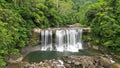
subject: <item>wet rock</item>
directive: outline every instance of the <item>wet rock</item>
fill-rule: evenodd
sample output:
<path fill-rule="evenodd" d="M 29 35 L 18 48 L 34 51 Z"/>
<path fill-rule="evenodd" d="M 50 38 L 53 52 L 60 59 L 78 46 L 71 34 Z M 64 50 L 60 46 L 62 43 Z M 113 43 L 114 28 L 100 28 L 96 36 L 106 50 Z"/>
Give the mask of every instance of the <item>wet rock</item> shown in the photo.
<path fill-rule="evenodd" d="M 105 57 L 101 56 L 66 56 L 62 57 L 62 60 L 54 60 L 56 59 L 51 60 L 47 60 L 37 63 L 30 63 L 32 64 L 29 63 L 24 66 L 24 68 L 111 68 L 111 64 L 110 60 Z"/>
<path fill-rule="evenodd" d="M 24 68 L 66 68 L 63 66 L 63 62 L 60 60 L 45 60 L 45 61 L 37 63 L 30 63 L 32 64 L 29 63 L 24 66 Z"/>
<path fill-rule="evenodd" d="M 74 56 L 66 57 L 66 56 L 62 58 L 65 64 L 65 67 L 69 68 L 73 67 L 72 68 L 75 66 L 81 66 L 83 68 L 103 68 L 101 67 L 106 68 L 110 68 L 111 67 L 111 63 L 110 60 L 104 57 L 100 56 Z"/>

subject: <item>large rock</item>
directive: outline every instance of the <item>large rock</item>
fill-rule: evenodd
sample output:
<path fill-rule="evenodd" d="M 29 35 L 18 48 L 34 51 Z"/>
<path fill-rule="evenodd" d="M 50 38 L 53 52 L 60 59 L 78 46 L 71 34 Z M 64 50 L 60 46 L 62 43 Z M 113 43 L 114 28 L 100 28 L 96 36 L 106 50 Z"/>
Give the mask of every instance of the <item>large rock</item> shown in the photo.
<path fill-rule="evenodd" d="M 120 68 L 120 63 L 114 63 L 112 66 L 112 68 Z"/>
<path fill-rule="evenodd" d="M 65 68 L 63 65 L 63 64 L 61 60 L 56 60 L 52 59 L 54 60 L 46 60 L 42 62 L 38 63 L 33 63 L 31 64 L 29 63 L 23 66 L 25 67 L 22 68 Z"/>
<path fill-rule="evenodd" d="M 103 56 L 63 56 L 61 59 L 60 61 L 60 59 L 56 60 L 55 59 L 51 60 L 45 60 L 38 63 L 28 63 L 26 64 L 22 67 L 20 68 L 113 68 L 111 66 L 112 64 L 109 59 Z"/>
<path fill-rule="evenodd" d="M 39 28 L 35 28 L 34 27 L 33 32 L 38 33 L 40 33 L 41 29 Z"/>
<path fill-rule="evenodd" d="M 66 56 L 62 58 L 65 64 L 65 67 L 69 68 L 73 67 L 71 68 L 78 66 L 80 66 L 82 68 L 103 68 L 101 67 L 106 68 L 110 68 L 111 67 L 111 63 L 110 60 L 104 57 L 100 56 L 69 56 L 71 57 Z"/>
<path fill-rule="evenodd" d="M 14 55 L 9 55 L 6 60 L 7 60 L 8 63 L 18 63 L 22 61 L 23 60 L 23 56 L 21 55 L 18 56 Z"/>

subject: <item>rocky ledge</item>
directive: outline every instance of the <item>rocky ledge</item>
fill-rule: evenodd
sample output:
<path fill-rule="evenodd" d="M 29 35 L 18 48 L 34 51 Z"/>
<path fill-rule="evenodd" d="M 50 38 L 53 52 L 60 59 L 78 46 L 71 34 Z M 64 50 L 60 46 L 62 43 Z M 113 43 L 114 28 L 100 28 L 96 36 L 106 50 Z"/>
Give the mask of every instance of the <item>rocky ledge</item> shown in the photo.
<path fill-rule="evenodd" d="M 111 68 L 111 64 L 112 64 L 110 60 L 108 58 L 101 56 L 69 56 L 71 57 L 66 56 L 62 58 L 65 64 L 64 64 L 66 68 Z"/>
<path fill-rule="evenodd" d="M 65 56 L 60 59 L 56 60 L 55 59 L 51 60 L 47 60 L 37 63 L 29 63 L 25 64 L 23 68 L 112 68 L 111 65 L 112 65 L 111 61 L 107 58 L 103 56 Z"/>

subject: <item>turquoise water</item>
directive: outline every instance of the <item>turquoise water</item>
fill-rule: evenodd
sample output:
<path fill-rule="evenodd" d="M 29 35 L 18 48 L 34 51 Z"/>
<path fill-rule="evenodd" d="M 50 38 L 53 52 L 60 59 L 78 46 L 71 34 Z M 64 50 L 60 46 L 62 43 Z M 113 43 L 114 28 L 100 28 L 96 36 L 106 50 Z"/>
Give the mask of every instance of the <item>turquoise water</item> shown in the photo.
<path fill-rule="evenodd" d="M 64 52 L 50 51 L 37 51 L 29 53 L 24 59 L 25 60 L 29 62 L 39 62 L 44 60 L 57 59 L 62 57 L 63 56 L 69 56 L 74 55 L 78 56 L 87 55 L 96 55 L 100 53 L 99 51 L 89 50 L 82 50 L 78 52 Z"/>

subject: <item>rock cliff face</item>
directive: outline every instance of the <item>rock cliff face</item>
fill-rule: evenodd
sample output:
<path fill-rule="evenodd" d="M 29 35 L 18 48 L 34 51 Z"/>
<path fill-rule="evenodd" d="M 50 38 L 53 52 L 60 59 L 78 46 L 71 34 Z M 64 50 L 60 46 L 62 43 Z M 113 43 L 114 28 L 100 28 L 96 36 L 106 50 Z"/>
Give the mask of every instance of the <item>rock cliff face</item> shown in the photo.
<path fill-rule="evenodd" d="M 37 63 L 30 63 L 32 64 L 29 63 L 25 65 L 24 64 L 24 68 L 112 68 L 111 65 L 112 64 L 109 59 L 105 58 L 107 57 L 99 56 L 65 56 L 60 59 L 62 60 L 48 60 Z"/>

